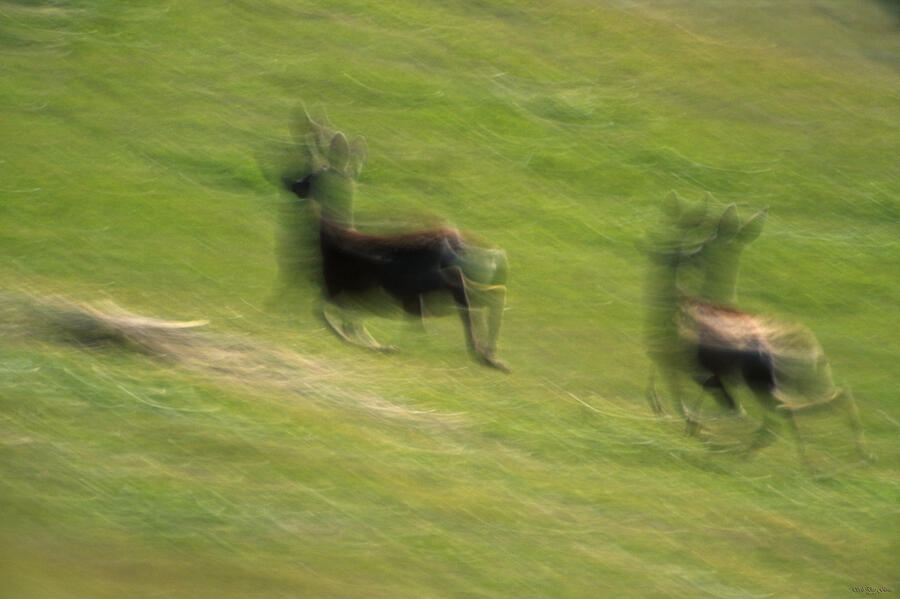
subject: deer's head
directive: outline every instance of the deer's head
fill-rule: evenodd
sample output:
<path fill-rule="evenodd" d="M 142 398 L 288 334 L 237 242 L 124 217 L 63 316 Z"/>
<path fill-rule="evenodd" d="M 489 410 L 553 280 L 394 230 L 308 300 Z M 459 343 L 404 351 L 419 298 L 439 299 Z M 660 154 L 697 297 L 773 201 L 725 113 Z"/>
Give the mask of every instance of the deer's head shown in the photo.
<path fill-rule="evenodd" d="M 314 120 L 304 111 L 303 117 L 298 119 L 297 136 L 301 139 L 305 154 L 306 169 L 300 174 L 292 173 L 284 177 L 283 182 L 286 188 L 301 199 L 314 201 L 318 204 L 323 218 L 335 224 L 348 228 L 352 227 L 355 185 L 367 156 L 366 140 L 358 136 L 349 141 L 343 133 L 333 128 L 325 116 L 321 123 Z"/>
<path fill-rule="evenodd" d="M 744 221 L 740 219 L 736 206 L 732 204 L 724 211 L 716 225 L 713 236 L 705 242 L 697 255 L 697 260 L 704 272 L 704 280 L 700 293 L 703 298 L 714 302 L 733 303 L 736 299 L 736 288 L 741 256 L 746 246 L 760 235 L 767 217 L 767 207 Z"/>
<path fill-rule="evenodd" d="M 710 197 L 708 193 L 700 202 L 692 203 L 684 200 L 674 191 L 667 196 L 662 205 L 659 222 L 649 230 L 638 244 L 639 249 L 645 253 L 653 264 L 674 269 L 691 260 L 713 235 L 709 227 L 708 214 Z"/>

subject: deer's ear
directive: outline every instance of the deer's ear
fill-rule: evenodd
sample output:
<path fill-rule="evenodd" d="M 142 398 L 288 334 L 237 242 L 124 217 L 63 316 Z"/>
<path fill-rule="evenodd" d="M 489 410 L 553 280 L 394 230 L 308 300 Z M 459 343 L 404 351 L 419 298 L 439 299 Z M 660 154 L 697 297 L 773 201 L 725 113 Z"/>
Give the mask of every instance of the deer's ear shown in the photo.
<path fill-rule="evenodd" d="M 327 159 L 326 155 L 329 154 L 329 148 L 334 136 L 337 132 L 330 125 L 324 113 L 320 116 L 314 119 L 307 113 L 308 127 L 311 137 L 319 154 Z"/>
<path fill-rule="evenodd" d="M 680 223 L 683 228 L 693 228 L 698 226 L 705 220 L 710 202 L 711 196 L 708 192 L 701 201 L 691 206 L 682 206 L 682 214 L 680 218 Z"/>
<path fill-rule="evenodd" d="M 749 219 L 740 229 L 737 234 L 737 240 L 744 244 L 749 243 L 756 239 L 761 233 L 766 221 L 768 208 L 765 208 Z"/>
<path fill-rule="evenodd" d="M 318 134 L 321 130 L 321 126 L 316 123 L 310 115 L 304 106 L 303 111 L 303 116 L 305 121 L 305 125 L 308 130 Z"/>
<path fill-rule="evenodd" d="M 356 179 L 361 173 L 363 165 L 367 158 L 367 145 L 364 138 L 360 136 L 354 138 L 350 144 L 349 151 L 351 176 Z"/>
<path fill-rule="evenodd" d="M 328 159 L 330 167 L 341 172 L 345 172 L 348 164 L 350 153 L 349 145 L 346 138 L 343 133 L 337 132 L 332 139 L 330 145 Z"/>
<path fill-rule="evenodd" d="M 323 151 L 327 144 L 326 134 L 322 125 L 318 123 L 306 112 L 306 121 L 307 129 L 317 146 L 318 150 Z"/>
<path fill-rule="evenodd" d="M 291 132 L 295 140 L 300 143 L 305 143 L 309 136 L 315 126 L 314 122 L 306 109 L 305 105 L 301 104 L 301 106 L 292 112 L 291 123 Z"/>
<path fill-rule="evenodd" d="M 717 226 L 716 236 L 719 241 L 727 241 L 732 239 L 736 235 L 740 228 L 740 224 L 736 206 L 733 203 L 726 208 L 721 217 Z"/>
<path fill-rule="evenodd" d="M 668 219 L 675 220 L 681 215 L 683 201 L 677 193 L 674 190 L 669 192 L 669 193 L 664 200 L 662 206 L 663 213 Z"/>

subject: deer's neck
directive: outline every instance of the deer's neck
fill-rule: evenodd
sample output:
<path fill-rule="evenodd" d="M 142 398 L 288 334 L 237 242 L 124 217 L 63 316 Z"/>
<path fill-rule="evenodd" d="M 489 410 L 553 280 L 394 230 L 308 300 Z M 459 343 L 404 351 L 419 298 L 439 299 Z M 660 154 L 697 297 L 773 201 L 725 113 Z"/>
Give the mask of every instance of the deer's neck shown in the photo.
<path fill-rule="evenodd" d="M 735 304 L 737 299 L 736 287 L 740 268 L 740 262 L 741 248 L 732 248 L 728 250 L 719 252 L 708 257 L 705 266 L 704 280 L 700 290 L 700 296 L 709 301 L 725 304 Z"/>
<path fill-rule="evenodd" d="M 346 229 L 353 229 L 353 203 L 355 191 L 355 185 L 353 180 L 340 173 L 333 171 L 326 171 L 319 175 L 313 183 L 311 191 L 313 197 L 320 207 L 321 217 L 331 223 Z"/>

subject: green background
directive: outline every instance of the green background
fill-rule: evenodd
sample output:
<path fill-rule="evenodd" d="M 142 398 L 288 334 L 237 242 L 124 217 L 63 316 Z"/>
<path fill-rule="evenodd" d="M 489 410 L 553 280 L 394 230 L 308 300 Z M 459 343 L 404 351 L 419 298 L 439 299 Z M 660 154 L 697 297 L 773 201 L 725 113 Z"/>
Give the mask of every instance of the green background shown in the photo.
<path fill-rule="evenodd" d="M 0 596 L 15 597 L 843 597 L 860 585 L 898 587 L 898 319 L 900 204 L 900 13 L 895 2 L 837 0 L 425 1 L 42 2 L 0 1 L 0 328 Z M 737 203 L 742 217 L 769 206 L 767 228 L 744 254 L 739 290 L 742 308 L 802 322 L 816 332 L 840 382 L 853 388 L 877 464 L 857 464 L 841 417 L 827 414 L 801 422 L 822 475 L 811 476 L 787 436 L 747 461 L 739 453 L 760 413 L 747 397 L 748 422 L 713 419 L 706 444 L 685 436 L 680 421 L 653 418 L 643 397 L 649 366 L 641 344 L 643 257 L 634 245 L 656 220 L 661 199 L 672 189 L 693 200 L 709 190 L 721 205 Z M 508 377 L 469 360 L 457 318 L 430 320 L 425 335 L 401 320 L 371 320 L 378 341 L 400 346 L 398 355 L 373 355 L 340 343 L 313 314 L 315 287 L 307 285 L 288 298 L 278 295 L 277 249 L 286 197 L 271 182 L 272 157 L 291 149 L 290 116 L 302 105 L 326 113 L 341 130 L 366 136 L 370 156 L 355 196 L 360 222 L 447 221 L 505 248 L 512 267 L 500 353 L 514 371 Z M 55 295 L 86 303 L 110 300 L 140 314 L 181 320 L 208 319 L 213 346 L 187 348 L 182 361 L 168 361 L 110 346 L 87 348 L 65 343 L 27 317 L 22 303 Z"/>

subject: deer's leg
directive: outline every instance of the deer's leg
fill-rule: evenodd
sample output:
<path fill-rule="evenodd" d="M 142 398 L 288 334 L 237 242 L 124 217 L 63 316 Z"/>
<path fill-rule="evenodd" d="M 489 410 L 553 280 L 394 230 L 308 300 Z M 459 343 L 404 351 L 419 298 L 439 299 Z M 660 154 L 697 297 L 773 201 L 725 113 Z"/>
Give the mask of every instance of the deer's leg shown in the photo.
<path fill-rule="evenodd" d="M 488 348 L 492 355 L 496 353 L 503 313 L 505 308 L 507 291 L 505 286 L 494 286 L 489 290 L 492 300 L 489 306 L 488 319 Z"/>
<path fill-rule="evenodd" d="M 784 413 L 784 415 L 796 443 L 799 456 L 802 461 L 808 466 L 810 466 L 807 457 L 805 441 L 802 436 L 793 413 L 789 411 Z"/>
<path fill-rule="evenodd" d="M 694 403 L 693 407 L 689 408 L 684 400 L 683 391 L 683 379 L 687 378 L 681 370 L 668 364 L 658 364 L 658 369 L 663 379 L 665 387 L 669 394 L 673 405 L 678 413 L 686 423 L 685 433 L 691 436 L 699 434 L 701 426 L 696 412 L 702 399 L 702 393 Z M 653 392 L 655 396 L 655 382 Z"/>
<path fill-rule="evenodd" d="M 765 413 L 763 417 L 763 422 L 757 430 L 752 441 L 745 451 L 747 458 L 757 451 L 772 444 L 776 438 L 776 434 L 774 429 L 777 421 L 773 420 L 769 414 Z"/>
<path fill-rule="evenodd" d="M 427 316 L 431 316 L 426 307 L 424 295 L 419 293 L 408 296 L 401 301 L 407 322 L 420 332 L 427 332 L 425 321 Z"/>
<path fill-rule="evenodd" d="M 714 374 L 702 382 L 701 386 L 712 395 L 717 404 L 722 408 L 729 412 L 736 414 L 741 414 L 742 410 L 741 406 L 732 393 L 728 389 L 721 376 Z"/>
<path fill-rule="evenodd" d="M 423 331 L 427 330 L 426 329 L 425 322 L 425 318 L 427 313 L 424 296 L 423 294 L 418 294 L 417 299 L 419 311 L 419 317 L 418 321 Z"/>
<path fill-rule="evenodd" d="M 466 287 L 473 305 L 484 306 L 487 310 L 487 340 L 484 350 L 487 355 L 492 356 L 496 354 L 498 341 L 506 299 L 506 287 L 502 285 L 483 285 L 466 279 Z"/>
<path fill-rule="evenodd" d="M 690 425 L 697 424 L 681 398 L 681 377 L 669 362 L 669 358 L 665 353 L 657 352 L 648 352 L 651 362 L 645 394 L 646 399 L 652 410 L 657 416 L 665 416 L 666 410 L 662 404 L 656 378 L 662 378 L 664 391 L 668 393 L 676 412 Z"/>
<path fill-rule="evenodd" d="M 847 422 L 854 435 L 855 444 L 863 459 L 871 461 L 876 457 L 869 451 L 866 441 L 857 406 L 850 389 L 842 389 L 835 389 L 831 395 L 825 399 L 804 404 L 796 405 L 783 404 L 780 408 L 786 412 L 792 414 L 796 412 L 811 412 L 829 408 L 834 408 L 836 403 L 841 403 L 846 411 Z"/>
<path fill-rule="evenodd" d="M 773 443 L 777 437 L 775 430 L 779 421 L 772 418 L 772 412 L 777 410 L 779 402 L 776 396 L 770 390 L 759 388 L 752 388 L 753 392 L 761 406 L 765 408 L 763 412 L 763 422 L 757 430 L 754 439 L 746 450 L 747 456 Z M 801 457 L 805 459 L 805 445 L 798 429 L 792 413 L 786 412 L 788 423 L 795 438 Z"/>
<path fill-rule="evenodd" d="M 322 316 L 327 326 L 336 334 L 348 343 L 376 351 L 385 352 L 394 352 L 397 348 L 393 346 L 385 346 L 378 343 L 372 336 L 361 321 L 348 317 L 347 312 L 331 302 L 325 301 L 322 310 Z M 333 314 L 336 310 L 340 314 Z"/>
<path fill-rule="evenodd" d="M 490 286 L 479 292 L 487 297 L 486 306 L 487 304 L 487 343 L 485 351 L 485 359 L 491 366 L 508 373 L 510 370 L 507 364 L 496 357 L 500 330 L 506 301 L 506 287 L 501 285 Z"/>
<path fill-rule="evenodd" d="M 863 428 L 861 423 L 857 406 L 850 389 L 846 388 L 840 391 L 838 399 L 845 403 L 849 425 L 854 434 L 856 444 L 858 450 L 865 460 L 872 461 L 875 459 L 875 455 L 869 451 L 866 441 Z"/>
<path fill-rule="evenodd" d="M 461 269 L 455 266 L 446 268 L 440 271 L 442 277 L 448 289 L 451 293 L 458 308 L 462 322 L 469 351 L 489 366 L 508 372 L 508 368 L 504 364 L 482 349 L 475 338 L 471 309 L 471 303 L 469 298 L 466 280 Z"/>
<path fill-rule="evenodd" d="M 850 389 L 844 388 L 842 389 L 837 389 L 829 400 L 808 404 L 795 410 L 812 411 L 828 407 L 833 403 L 841 403 L 846 411 L 847 422 L 854 435 L 854 439 L 858 450 L 864 459 L 869 460 L 874 460 L 875 456 L 869 451 L 865 438 L 864 431 L 861 423 L 857 406 Z"/>
<path fill-rule="evenodd" d="M 655 366 L 651 366 L 645 396 L 653 412 L 658 416 L 662 416 L 664 412 L 663 411 L 659 397 L 656 388 L 655 380 L 656 368 Z"/>
<path fill-rule="evenodd" d="M 462 271 L 457 267 L 450 267 L 439 271 L 442 277 L 452 295 L 454 300 L 457 305 L 463 326 L 468 349 L 472 354 L 481 355 L 480 349 L 474 337 L 471 316 L 471 305 L 468 296 Z"/>
<path fill-rule="evenodd" d="M 848 388 L 837 389 L 830 401 L 811 405 L 800 409 L 813 410 L 826 406 L 831 403 L 841 403 L 846 411 L 847 422 L 854 435 L 854 439 L 857 449 L 865 460 L 874 460 L 874 456 L 868 449 L 857 406 L 852 394 Z"/>

